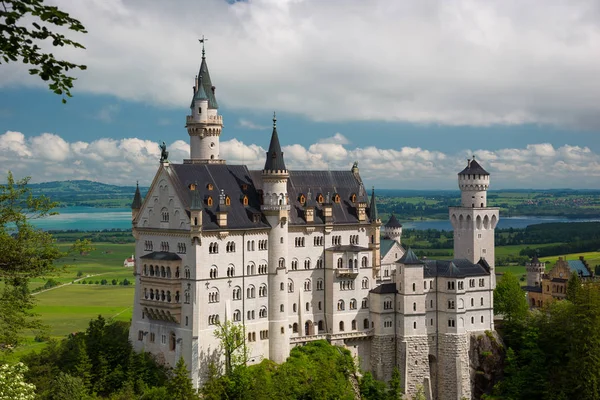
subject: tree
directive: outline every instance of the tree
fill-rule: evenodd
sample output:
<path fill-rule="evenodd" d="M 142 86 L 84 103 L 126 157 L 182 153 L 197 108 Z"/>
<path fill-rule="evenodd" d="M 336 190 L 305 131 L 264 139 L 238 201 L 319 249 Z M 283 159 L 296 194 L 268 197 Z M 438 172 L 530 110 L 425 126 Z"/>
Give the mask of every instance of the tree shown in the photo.
<path fill-rule="evenodd" d="M 49 394 L 46 398 L 49 400 L 83 400 L 89 397 L 85 386 L 81 378 L 72 376 L 61 371 L 52 382 Z"/>
<path fill-rule="evenodd" d="M 181 356 L 172 372 L 172 375 L 167 384 L 167 391 L 169 394 L 169 398 L 176 400 L 188 400 L 199 399 L 193 387 L 184 359 Z"/>
<path fill-rule="evenodd" d="M 507 322 L 521 321 L 525 319 L 528 313 L 528 306 L 524 291 L 522 290 L 518 280 L 511 272 L 505 272 L 494 290 L 494 314 L 502 314 Z"/>
<path fill-rule="evenodd" d="M 249 358 L 249 349 L 245 340 L 245 327 L 240 324 L 236 324 L 229 320 L 224 323 L 218 323 L 217 328 L 214 333 L 215 337 L 220 340 L 221 350 L 225 357 L 225 374 L 229 375 L 233 372 L 235 368 L 241 365 L 246 365 Z"/>
<path fill-rule="evenodd" d="M 573 271 L 567 283 L 566 299 L 572 302 L 576 301 L 579 293 L 581 293 L 582 281 L 579 275 L 576 271 Z"/>
<path fill-rule="evenodd" d="M 22 363 L 18 363 L 16 364 L 6 364 L 0 365 L 0 399 L 5 400 L 13 399 L 26 400 L 33 400 L 35 397 L 35 386 L 24 381 L 24 375 L 27 371 L 27 367 Z"/>
<path fill-rule="evenodd" d="M 402 399 L 403 395 L 402 383 L 401 380 L 400 373 L 397 367 L 395 367 L 392 373 L 392 377 L 389 383 L 389 389 L 387 393 L 387 399 L 392 400 L 397 400 Z"/>
<path fill-rule="evenodd" d="M 0 11 L 0 63 L 21 62 L 32 65 L 28 72 L 32 75 L 37 75 L 44 81 L 50 81 L 49 87 L 54 93 L 63 96 L 62 102 L 66 103 L 65 95 L 71 97 L 71 90 L 75 78 L 66 74 L 71 69 L 86 70 L 86 66 L 55 58 L 52 53 L 44 52 L 40 46 L 44 46 L 49 42 L 54 46 L 79 48 L 84 50 L 84 46 L 60 33 L 51 31 L 51 28 L 64 27 L 73 32 L 87 33 L 82 23 L 57 7 L 43 4 L 44 0 L 2 0 Z"/>
<path fill-rule="evenodd" d="M 4 287 L 0 293 L 0 350 L 10 349 L 19 343 L 24 330 L 41 328 L 41 324 L 32 311 L 34 304 L 28 285 L 29 278 L 45 276 L 55 271 L 54 261 L 73 252 L 91 249 L 89 241 L 77 241 L 68 252 L 63 252 L 57 247 L 51 234 L 36 228 L 31 224 L 31 220 L 57 214 L 52 209 L 57 205 L 44 196 L 34 196 L 27 186 L 29 177 L 16 181 L 10 171 L 7 177 L 7 183 L 0 185 L 0 280 L 4 280 Z"/>
<path fill-rule="evenodd" d="M 363 376 L 361 380 L 359 385 L 361 396 L 364 400 L 377 400 L 381 399 L 385 397 L 386 389 L 385 383 L 381 381 L 376 380 L 370 372 L 366 372 Z"/>

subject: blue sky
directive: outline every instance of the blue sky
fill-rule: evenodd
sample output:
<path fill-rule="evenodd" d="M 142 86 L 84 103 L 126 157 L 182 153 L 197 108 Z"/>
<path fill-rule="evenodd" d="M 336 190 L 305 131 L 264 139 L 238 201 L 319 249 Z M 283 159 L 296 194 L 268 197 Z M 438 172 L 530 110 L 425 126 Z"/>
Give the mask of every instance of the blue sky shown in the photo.
<path fill-rule="evenodd" d="M 88 49 L 57 54 L 88 65 L 88 70 L 78 75 L 72 97 L 65 106 L 19 64 L 0 65 L 0 158 L 4 168 L 39 181 L 63 179 L 90 179 L 110 183 L 150 182 L 156 169 L 157 141 L 166 141 L 175 162 L 186 157 L 188 137 L 184 127 L 194 78 L 201 58 L 197 37 L 207 34 L 207 60 L 225 124 L 221 139 L 224 156 L 231 163 L 246 163 L 260 169 L 270 135 L 272 110 L 278 111 L 278 131 L 290 168 L 348 168 L 358 159 L 363 179 L 380 188 L 455 189 L 457 173 L 473 153 L 492 174 L 493 188 L 600 188 L 600 86 L 596 78 L 600 65 L 600 22 L 600 7 L 594 2 L 553 1 L 543 10 L 534 3 L 511 1 L 396 2 L 375 1 L 369 5 L 357 0 L 338 2 L 260 0 L 231 4 L 220 0 L 182 1 L 170 8 L 160 1 L 120 0 L 85 0 L 75 3 L 57 0 L 57 4 L 82 21 L 90 33 L 77 37 Z"/>

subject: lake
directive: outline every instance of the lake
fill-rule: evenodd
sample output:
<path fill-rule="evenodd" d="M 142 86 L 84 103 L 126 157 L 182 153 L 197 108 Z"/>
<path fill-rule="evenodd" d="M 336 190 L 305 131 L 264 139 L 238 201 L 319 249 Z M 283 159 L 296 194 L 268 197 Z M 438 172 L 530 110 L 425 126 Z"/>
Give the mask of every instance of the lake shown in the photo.
<path fill-rule="evenodd" d="M 90 230 L 121 229 L 131 229 L 131 210 L 128 208 L 117 208 L 111 209 L 87 207 L 64 207 L 56 210 L 61 213 L 58 215 L 32 221 L 35 226 L 45 230 L 79 230 L 83 231 Z M 501 216 L 497 228 L 524 228 L 530 225 L 542 223 L 573 222 L 579 222 L 600 221 L 600 219 L 581 219 L 577 220 L 555 217 L 530 217 L 526 216 L 518 217 L 508 217 L 504 218 Z M 427 220 L 425 221 L 409 221 L 405 222 L 401 221 L 405 229 L 415 229 L 424 230 L 428 229 L 445 230 L 453 230 L 449 220 Z"/>

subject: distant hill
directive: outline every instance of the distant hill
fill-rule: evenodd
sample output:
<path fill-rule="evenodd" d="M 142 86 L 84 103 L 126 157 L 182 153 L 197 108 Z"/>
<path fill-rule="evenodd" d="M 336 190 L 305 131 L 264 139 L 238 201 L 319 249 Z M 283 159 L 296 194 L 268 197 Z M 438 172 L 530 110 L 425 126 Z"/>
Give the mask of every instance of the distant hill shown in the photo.
<path fill-rule="evenodd" d="M 85 180 L 71 180 L 67 181 L 56 181 L 40 183 L 34 183 L 27 185 L 31 188 L 34 195 L 46 195 L 52 200 L 58 202 L 61 207 L 72 206 L 83 206 L 113 208 L 130 206 L 135 192 L 135 186 L 120 186 L 107 184 Z M 144 187 L 139 187 L 143 197 L 147 192 L 148 188 Z"/>

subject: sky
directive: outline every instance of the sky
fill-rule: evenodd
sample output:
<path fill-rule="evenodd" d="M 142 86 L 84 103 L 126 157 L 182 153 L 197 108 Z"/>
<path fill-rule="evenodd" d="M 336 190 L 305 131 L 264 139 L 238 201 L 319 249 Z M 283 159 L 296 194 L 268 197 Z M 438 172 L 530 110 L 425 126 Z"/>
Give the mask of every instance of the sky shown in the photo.
<path fill-rule="evenodd" d="M 230 164 L 246 164 L 253 169 L 262 169 L 271 133 L 273 112 L 277 111 L 277 128 L 288 169 L 349 169 L 356 160 L 365 185 L 393 189 L 457 189 L 456 174 L 465 167 L 467 158 L 474 155 L 491 174 L 491 188 L 600 188 L 600 2 L 593 0 L 491 0 L 487 1 L 453 0 L 390 1 L 386 0 L 253 0 L 236 2 L 221 0 L 48 0 L 81 21 L 89 33 L 67 33 L 87 49 L 45 47 L 58 57 L 89 66 L 86 71 L 77 72 L 73 95 L 65 105 L 39 78 L 30 76 L 25 65 L 18 63 L 0 64 L 0 174 L 11 170 L 17 177 L 31 176 L 32 182 L 84 179 L 120 185 L 149 184 L 159 166 L 159 142 L 166 141 L 172 163 L 189 157 L 189 138 L 184 126 L 203 49 L 198 40 L 205 34 L 207 62 L 225 125 L 221 137 L 221 155 Z"/>

